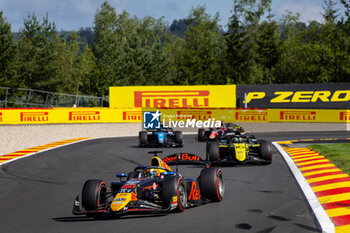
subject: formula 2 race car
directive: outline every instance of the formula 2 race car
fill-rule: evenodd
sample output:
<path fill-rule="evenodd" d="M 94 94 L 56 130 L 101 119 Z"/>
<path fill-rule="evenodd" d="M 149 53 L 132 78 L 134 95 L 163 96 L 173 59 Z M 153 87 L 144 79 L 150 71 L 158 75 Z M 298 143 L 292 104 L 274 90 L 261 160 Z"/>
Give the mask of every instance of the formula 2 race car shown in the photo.
<path fill-rule="evenodd" d="M 142 147 L 183 147 L 184 143 L 183 136 L 181 131 L 175 131 L 171 128 L 162 127 L 158 129 L 148 129 L 145 131 L 140 131 L 139 134 L 139 146 Z"/>
<path fill-rule="evenodd" d="M 209 163 L 198 156 L 193 154 L 182 153 L 169 155 L 161 160 L 157 155 L 160 151 L 150 152 L 156 154 L 151 160 L 150 166 L 145 166 L 137 167 L 128 174 L 116 174 L 121 180 L 111 183 L 109 192 L 105 183 L 101 180 L 87 180 L 84 184 L 81 195 L 74 200 L 73 215 L 85 215 L 89 217 L 98 218 L 105 216 L 116 216 L 135 213 L 138 214 L 142 213 L 155 214 L 173 212 L 182 212 L 186 207 L 198 206 L 213 201 L 221 201 L 224 195 L 225 187 L 221 169 L 214 167 L 209 167 Z M 183 164 L 194 165 L 201 165 L 205 167 L 201 170 L 200 176 L 196 179 L 186 179 L 178 172 L 178 166 Z M 176 171 L 172 171 L 170 165 L 176 165 Z"/>
<path fill-rule="evenodd" d="M 241 127 L 233 123 L 225 123 L 220 126 L 222 127 L 206 129 L 202 128 L 198 129 L 197 140 L 200 141 L 212 141 L 219 140 L 223 137 L 228 133 L 244 134 L 246 133 L 244 129 Z"/>
<path fill-rule="evenodd" d="M 259 164 L 271 164 L 272 160 L 272 152 L 271 143 L 267 141 L 263 140 L 258 140 L 252 135 L 246 134 L 238 135 L 234 133 L 227 133 L 221 140 L 217 141 L 207 142 L 206 155 L 206 160 L 212 163 L 223 163 L 246 164 L 250 164 L 254 163 Z"/>

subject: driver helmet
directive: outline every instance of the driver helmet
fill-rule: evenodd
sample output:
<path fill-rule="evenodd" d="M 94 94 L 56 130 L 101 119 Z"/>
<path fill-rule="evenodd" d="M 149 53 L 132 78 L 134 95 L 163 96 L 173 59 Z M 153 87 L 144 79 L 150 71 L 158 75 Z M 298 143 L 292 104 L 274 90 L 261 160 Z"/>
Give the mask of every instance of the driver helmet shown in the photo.
<path fill-rule="evenodd" d="M 157 177 L 157 173 L 156 169 L 146 169 L 144 172 L 144 177 L 148 178 L 152 178 Z"/>
<path fill-rule="evenodd" d="M 144 177 L 149 178 L 153 178 L 158 177 L 162 178 L 162 173 L 166 172 L 166 170 L 165 169 L 149 168 L 145 170 L 144 173 Z"/>

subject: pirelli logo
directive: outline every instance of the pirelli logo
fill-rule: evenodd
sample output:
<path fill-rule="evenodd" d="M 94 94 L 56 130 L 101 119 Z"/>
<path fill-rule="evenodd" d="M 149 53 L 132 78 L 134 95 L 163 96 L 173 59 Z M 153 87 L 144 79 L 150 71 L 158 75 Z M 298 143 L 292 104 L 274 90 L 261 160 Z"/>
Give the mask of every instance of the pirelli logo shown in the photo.
<path fill-rule="evenodd" d="M 239 121 L 258 122 L 266 122 L 267 120 L 267 112 L 249 111 L 245 111 L 247 112 L 236 112 L 235 115 L 235 120 Z"/>
<path fill-rule="evenodd" d="M 141 121 L 142 117 L 142 112 L 140 111 L 123 111 L 123 121 Z"/>
<path fill-rule="evenodd" d="M 188 119 L 205 120 L 211 119 L 212 117 L 212 111 L 188 111 L 184 110 L 186 111 L 177 111 L 177 119 L 181 120 Z"/>
<path fill-rule="evenodd" d="M 99 121 L 100 119 L 100 112 L 98 111 L 71 111 L 73 112 L 69 112 L 69 121 Z"/>
<path fill-rule="evenodd" d="M 343 121 L 350 121 L 350 112 L 340 112 L 340 120 Z"/>
<path fill-rule="evenodd" d="M 2 122 L 2 112 L 0 112 L 0 122 Z"/>
<path fill-rule="evenodd" d="M 49 112 L 20 112 L 20 121 L 23 122 L 48 122 L 49 120 Z"/>
<path fill-rule="evenodd" d="M 171 108 L 175 108 L 179 107 L 184 108 L 209 107 L 209 100 L 210 90 L 185 90 L 183 91 L 134 91 L 134 107 L 143 107 L 164 108 L 168 107 Z"/>
<path fill-rule="evenodd" d="M 295 121 L 316 121 L 316 112 L 314 111 L 281 111 L 280 114 L 280 120 Z"/>

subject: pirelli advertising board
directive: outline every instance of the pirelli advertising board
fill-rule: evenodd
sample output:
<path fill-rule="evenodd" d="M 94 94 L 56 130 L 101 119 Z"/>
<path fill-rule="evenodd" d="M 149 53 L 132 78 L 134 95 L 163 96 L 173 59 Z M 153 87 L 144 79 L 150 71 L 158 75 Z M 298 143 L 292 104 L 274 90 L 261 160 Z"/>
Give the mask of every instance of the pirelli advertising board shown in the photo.
<path fill-rule="evenodd" d="M 169 108 L 165 109 L 142 109 L 145 111 L 154 111 L 158 110 L 161 114 L 162 119 L 164 119 L 166 124 L 169 120 L 176 121 L 181 121 L 189 119 L 194 119 L 203 121 L 210 120 L 218 120 L 226 122 L 266 123 L 269 122 L 292 122 L 299 123 L 297 122 L 320 123 L 320 122 L 345 123 L 350 122 L 350 110 L 328 110 L 302 109 L 304 110 L 296 109 L 228 109 L 222 108 L 214 109 L 216 108 L 208 109 L 172 109 Z"/>
<path fill-rule="evenodd" d="M 162 119 L 180 121 L 190 119 L 195 119 L 205 121 L 210 120 L 218 120 L 226 122 L 254 122 L 258 123 L 275 122 L 323 122 L 346 123 L 350 123 L 350 110 L 332 109 L 328 110 L 312 109 L 241 109 L 226 108 L 178 109 L 168 108 L 164 109 L 158 109 L 162 115 Z M 52 109 L 0 109 L 0 125 L 15 124 L 49 124 L 72 123 L 142 123 L 142 111 L 151 109 L 130 108 L 54 108 Z"/>
<path fill-rule="evenodd" d="M 236 85 L 208 85 L 206 86 L 139 86 L 117 87 L 110 87 L 110 107 L 113 108 L 226 108 L 236 108 Z"/>
<path fill-rule="evenodd" d="M 237 108 L 245 108 L 245 96 L 246 94 L 247 108 L 269 108 L 292 109 L 350 109 L 350 83 L 341 83 L 337 84 L 282 84 L 260 85 L 237 85 Z"/>
<path fill-rule="evenodd" d="M 141 109 L 121 109 L 99 108 L 63 108 L 41 109 L 0 109 L 0 124 L 47 124 L 70 123 L 121 123 L 123 122 L 128 123 L 137 122 L 141 122 L 142 113 Z"/>

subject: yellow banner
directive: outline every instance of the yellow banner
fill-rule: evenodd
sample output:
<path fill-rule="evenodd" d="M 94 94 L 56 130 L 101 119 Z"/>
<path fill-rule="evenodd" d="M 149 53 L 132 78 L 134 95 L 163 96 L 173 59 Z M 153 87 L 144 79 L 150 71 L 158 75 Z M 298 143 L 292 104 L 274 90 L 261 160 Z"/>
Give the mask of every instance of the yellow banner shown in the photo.
<path fill-rule="evenodd" d="M 158 109 L 162 114 L 162 119 L 169 120 L 185 120 L 189 119 L 204 120 L 213 119 L 225 122 L 252 122 L 256 123 L 277 122 L 327 122 L 333 123 L 350 122 L 350 110 L 319 110 L 307 109 L 303 110 L 297 109 L 224 109 L 226 108 L 216 109 Z M 145 111 L 156 111 L 156 109 L 147 109 L 146 107 Z"/>
<path fill-rule="evenodd" d="M 0 110 L 0 124 L 46 124 L 69 123 L 118 123 L 116 122 L 124 123 L 141 122 L 142 118 L 142 114 L 141 109 L 122 109 L 100 108 L 54 108 L 52 109 L 12 109 Z"/>
<path fill-rule="evenodd" d="M 208 85 L 206 86 L 139 86 L 117 87 L 110 87 L 110 107 L 113 108 L 223 108 L 221 107 L 230 108 L 236 108 L 236 85 Z"/>
<path fill-rule="evenodd" d="M 268 109 L 268 120 L 271 122 L 329 122 L 333 123 L 350 122 L 350 110 L 332 110 L 300 109 Z"/>
<path fill-rule="evenodd" d="M 226 122 L 258 122 L 315 122 L 346 123 L 350 123 L 350 110 L 322 110 L 306 109 L 302 110 L 298 109 L 245 109 L 223 108 L 212 108 L 190 109 L 183 108 L 181 109 L 159 109 L 161 113 L 161 118 L 167 120 L 185 121 L 188 119 L 193 119 L 205 121 L 211 119 Z M 15 124 L 48 124 L 71 123 L 139 123 L 143 122 L 142 111 L 155 111 L 158 109 L 137 108 L 54 108 L 52 109 L 0 109 L 0 125 Z"/>

